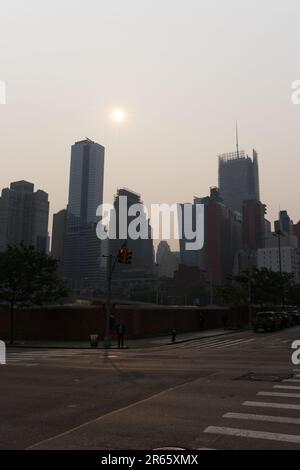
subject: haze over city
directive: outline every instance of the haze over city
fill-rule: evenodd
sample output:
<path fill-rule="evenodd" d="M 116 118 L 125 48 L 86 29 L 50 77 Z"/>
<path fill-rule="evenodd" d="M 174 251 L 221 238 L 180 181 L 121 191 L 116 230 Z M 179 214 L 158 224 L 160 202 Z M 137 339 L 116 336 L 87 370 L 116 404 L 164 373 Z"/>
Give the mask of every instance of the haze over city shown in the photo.
<path fill-rule="evenodd" d="M 16 180 L 26 179 L 49 193 L 51 214 L 66 206 L 70 158 L 70 147 L 76 140 L 88 136 L 106 147 L 104 201 L 111 202 L 118 187 L 126 186 L 141 193 L 146 204 L 153 202 L 190 202 L 194 196 L 204 196 L 217 181 L 217 155 L 235 149 L 235 119 L 239 122 L 240 148 L 250 153 L 254 147 L 259 153 L 261 200 L 268 205 L 268 220 L 276 219 L 279 207 L 287 209 L 296 222 L 299 217 L 295 188 L 298 182 L 300 137 L 299 132 L 300 107 L 291 103 L 291 83 L 300 76 L 299 66 L 296 59 L 296 46 L 300 35 L 298 25 L 300 6 L 297 1 L 187 1 L 92 1 L 2 1 L 0 20 L 1 60 L 0 77 L 7 85 L 7 104 L 0 107 L 1 140 L 0 148 L 3 164 L 0 180 L 1 188 Z M 125 118 L 122 123 L 110 118 L 115 109 L 124 110 Z"/>

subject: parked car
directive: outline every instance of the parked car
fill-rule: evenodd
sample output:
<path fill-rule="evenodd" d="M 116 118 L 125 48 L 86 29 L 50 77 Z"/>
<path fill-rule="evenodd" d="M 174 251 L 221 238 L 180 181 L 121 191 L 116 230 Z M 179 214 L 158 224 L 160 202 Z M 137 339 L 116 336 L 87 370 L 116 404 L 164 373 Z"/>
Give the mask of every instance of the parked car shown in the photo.
<path fill-rule="evenodd" d="M 279 328 L 282 329 L 287 327 L 288 323 L 288 314 L 287 316 L 285 312 L 274 312 L 274 314 L 279 321 Z"/>
<path fill-rule="evenodd" d="M 282 328 L 287 328 L 293 326 L 293 321 L 291 316 L 288 312 L 284 311 L 282 312 L 278 312 L 279 315 L 281 315 L 282 321 Z"/>
<path fill-rule="evenodd" d="M 258 312 L 255 319 L 253 321 L 253 328 L 254 332 L 258 332 L 261 329 L 265 331 L 274 331 L 281 328 L 282 320 L 279 315 L 276 315 L 274 311 L 269 311 L 267 312 Z"/>
<path fill-rule="evenodd" d="M 291 311 L 290 313 L 289 311 L 290 318 L 291 316 L 291 321 L 293 325 L 300 325 L 300 312 L 298 311 Z"/>

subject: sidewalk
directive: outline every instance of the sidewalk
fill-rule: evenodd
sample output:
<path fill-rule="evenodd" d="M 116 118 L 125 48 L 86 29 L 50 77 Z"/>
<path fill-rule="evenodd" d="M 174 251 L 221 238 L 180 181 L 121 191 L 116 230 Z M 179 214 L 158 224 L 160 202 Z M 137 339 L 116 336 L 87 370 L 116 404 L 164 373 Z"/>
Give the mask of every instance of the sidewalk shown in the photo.
<path fill-rule="evenodd" d="M 243 331 L 244 330 L 233 330 L 216 329 L 210 330 L 178 334 L 175 343 L 171 343 L 171 335 L 153 338 L 135 339 L 125 339 L 125 348 L 135 349 L 148 348 L 160 346 L 165 346 L 187 342 L 194 340 L 226 335 Z M 21 348 L 45 348 L 68 349 L 95 349 L 97 348 L 91 348 L 89 341 L 16 341 L 13 346 L 7 345 L 8 347 Z M 116 339 L 113 340 L 111 349 L 117 349 Z M 98 347 L 97 349 L 104 349 L 103 341 L 99 341 Z"/>

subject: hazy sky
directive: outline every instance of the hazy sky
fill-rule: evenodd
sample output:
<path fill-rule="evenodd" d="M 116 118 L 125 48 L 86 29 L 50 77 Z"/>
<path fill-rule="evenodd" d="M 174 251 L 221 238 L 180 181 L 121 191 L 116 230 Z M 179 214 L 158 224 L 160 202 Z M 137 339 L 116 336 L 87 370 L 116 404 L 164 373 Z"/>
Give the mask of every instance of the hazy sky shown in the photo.
<path fill-rule="evenodd" d="M 300 169 L 300 106 L 291 104 L 291 82 L 300 78 L 299 46 L 300 40 L 300 4 L 299 0 L 69 0 L 0 0 L 0 78 L 7 84 L 7 105 L 0 105 L 0 150 L 1 166 L 0 187 L 7 187 L 12 180 L 27 179 L 50 194 L 51 214 L 65 207 L 67 200 L 70 154 L 70 145 L 87 136 L 106 146 L 105 201 L 110 203 L 117 187 L 125 186 L 141 193 L 144 202 L 190 202 L 194 196 L 206 196 L 210 186 L 217 185 L 217 154 L 235 149 L 235 118 L 240 124 L 240 147 L 250 152 L 254 146 L 259 155 L 262 200 L 268 205 L 268 217 L 273 220 L 277 215 L 279 204 L 296 220 L 300 219 L 299 189 Z M 124 108 L 128 114 L 127 122 L 117 127 L 108 116 L 115 107 Z"/>

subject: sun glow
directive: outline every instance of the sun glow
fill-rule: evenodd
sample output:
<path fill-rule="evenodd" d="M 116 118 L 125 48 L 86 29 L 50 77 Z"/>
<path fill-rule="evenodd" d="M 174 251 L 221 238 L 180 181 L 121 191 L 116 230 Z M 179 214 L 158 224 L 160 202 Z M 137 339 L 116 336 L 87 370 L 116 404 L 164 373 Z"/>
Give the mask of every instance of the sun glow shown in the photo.
<path fill-rule="evenodd" d="M 112 120 L 116 123 L 121 123 L 125 121 L 126 117 L 125 111 L 121 109 L 116 109 L 112 111 L 111 116 Z"/>

